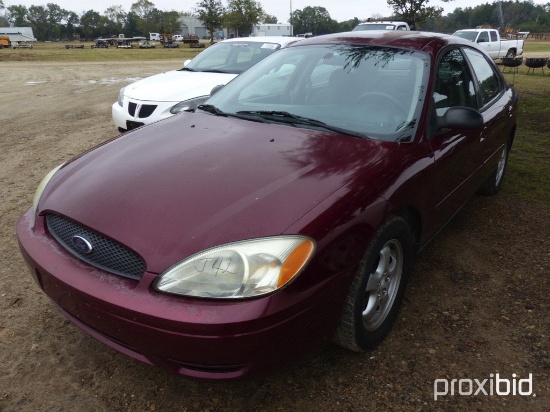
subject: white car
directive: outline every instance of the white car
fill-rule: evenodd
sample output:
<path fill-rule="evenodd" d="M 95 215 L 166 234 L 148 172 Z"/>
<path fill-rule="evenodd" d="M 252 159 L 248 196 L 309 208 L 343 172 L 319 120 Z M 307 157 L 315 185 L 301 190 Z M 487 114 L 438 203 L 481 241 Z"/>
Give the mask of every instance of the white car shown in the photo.
<path fill-rule="evenodd" d="M 191 60 L 186 61 L 182 69 L 169 71 L 140 80 L 125 87 L 120 90 L 118 101 L 112 105 L 112 116 L 116 127 L 122 132 L 172 116 L 183 111 L 193 111 L 209 97 L 213 88 L 219 85 L 224 85 L 248 68 L 277 50 L 301 39 L 291 37 L 257 37 L 235 38 L 222 41 L 211 46 Z"/>

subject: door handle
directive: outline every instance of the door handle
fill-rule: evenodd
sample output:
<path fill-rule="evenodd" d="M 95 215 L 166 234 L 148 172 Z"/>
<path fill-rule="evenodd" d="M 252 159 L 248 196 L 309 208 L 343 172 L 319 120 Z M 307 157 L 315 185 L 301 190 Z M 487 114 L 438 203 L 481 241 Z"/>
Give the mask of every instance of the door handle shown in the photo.
<path fill-rule="evenodd" d="M 488 135 L 487 134 L 487 130 L 488 130 L 485 126 L 482 131 L 480 135 L 480 142 L 482 142 L 486 139 Z"/>

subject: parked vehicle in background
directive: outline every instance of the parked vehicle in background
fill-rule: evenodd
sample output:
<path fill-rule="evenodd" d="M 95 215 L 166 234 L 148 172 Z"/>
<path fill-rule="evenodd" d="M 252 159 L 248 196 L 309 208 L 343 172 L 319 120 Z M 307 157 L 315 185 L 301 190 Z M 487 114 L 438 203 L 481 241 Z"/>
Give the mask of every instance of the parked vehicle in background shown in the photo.
<path fill-rule="evenodd" d="M 477 43 L 492 59 L 500 59 L 506 57 L 513 57 L 521 55 L 523 52 L 524 44 L 523 35 L 522 38 L 508 39 L 502 39 L 498 30 L 492 29 L 461 29 L 452 34 L 475 43 Z"/>
<path fill-rule="evenodd" d="M 13 42 L 11 47 L 14 49 L 23 48 L 27 48 L 31 49 L 33 48 L 33 44 L 28 42 L 19 42 L 15 41 Z"/>
<path fill-rule="evenodd" d="M 6 35 L 0 35 L 0 49 L 4 48 L 9 48 L 11 45 L 10 37 Z"/>
<path fill-rule="evenodd" d="M 355 31 L 380 30 L 392 30 L 407 31 L 411 30 L 411 29 L 408 23 L 403 21 L 365 21 L 367 22 L 360 23 L 352 30 Z"/>
<path fill-rule="evenodd" d="M 268 56 L 226 85 L 192 113 L 184 113 L 112 139 L 50 171 L 38 187 L 32 204 L 17 223 L 17 237 L 32 277 L 69 320 L 102 343 L 144 363 L 161 366 L 179 374 L 202 379 L 234 379 L 275 368 L 333 340 L 352 351 L 363 352 L 380 345 L 397 318 L 415 257 L 477 191 L 495 195 L 501 187 L 516 129 L 519 97 L 493 62 L 476 44 L 453 36 L 422 32 L 375 31 L 326 35 L 303 40 Z M 222 56 L 240 52 L 234 57 L 255 55 L 259 47 L 243 38 L 209 49 L 217 58 L 217 67 L 225 67 Z M 259 51 L 279 48 L 278 43 L 260 43 Z M 500 221 L 496 215 L 481 223 L 490 228 Z M 198 83 L 201 77 L 187 77 L 186 83 Z M 192 66 L 197 71 L 205 61 L 198 59 Z M 394 354 L 409 360 L 411 352 Z"/>
<path fill-rule="evenodd" d="M 239 74 L 278 49 L 300 40 L 294 37 L 255 37 L 230 39 L 216 43 L 199 54 L 192 60 L 186 61 L 182 69 L 165 72 L 133 83 L 121 89 L 118 101 L 112 105 L 112 116 L 116 127 L 122 132 L 169 117 L 182 111 L 192 111 L 209 97 L 211 91 L 215 86 L 224 85 Z"/>
<path fill-rule="evenodd" d="M 161 33 L 149 33 L 150 37 L 149 40 L 152 41 L 159 41 L 163 38 L 162 37 Z"/>
<path fill-rule="evenodd" d="M 179 42 L 183 41 L 184 37 L 183 35 L 174 35 L 173 38 L 174 41 Z"/>
<path fill-rule="evenodd" d="M 182 42 L 192 48 L 204 48 L 205 44 L 200 42 L 199 36 L 195 35 L 187 34 L 184 36 L 182 36 Z"/>
<path fill-rule="evenodd" d="M 156 48 L 154 47 L 156 47 L 154 42 L 146 40 L 140 40 L 142 41 L 138 42 L 138 47 L 142 49 Z"/>

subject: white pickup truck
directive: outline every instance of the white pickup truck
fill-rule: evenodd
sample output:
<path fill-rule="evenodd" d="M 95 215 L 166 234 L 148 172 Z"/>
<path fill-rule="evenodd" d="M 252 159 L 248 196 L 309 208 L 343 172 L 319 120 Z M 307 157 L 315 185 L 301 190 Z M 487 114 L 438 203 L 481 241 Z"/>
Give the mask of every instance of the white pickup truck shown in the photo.
<path fill-rule="evenodd" d="M 408 23 L 403 21 L 387 21 L 371 20 L 369 19 L 368 21 L 361 23 L 354 27 L 353 31 L 378 30 L 394 30 L 407 31 L 411 30 L 411 29 Z"/>
<path fill-rule="evenodd" d="M 464 29 L 456 31 L 453 35 L 469 40 L 476 43 L 486 51 L 488 55 L 494 59 L 501 59 L 505 57 L 514 57 L 523 54 L 524 40 L 522 39 L 515 39 L 505 40 L 501 39 L 498 30 L 492 29 Z"/>

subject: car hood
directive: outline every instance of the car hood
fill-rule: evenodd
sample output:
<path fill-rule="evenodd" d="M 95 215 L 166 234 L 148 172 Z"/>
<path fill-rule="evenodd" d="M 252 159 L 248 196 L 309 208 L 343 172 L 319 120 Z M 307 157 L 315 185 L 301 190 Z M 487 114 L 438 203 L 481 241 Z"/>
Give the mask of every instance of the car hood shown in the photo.
<path fill-rule="evenodd" d="M 129 98 L 142 101 L 173 102 L 178 102 L 197 97 L 209 95 L 211 91 L 215 86 L 223 84 L 224 85 L 237 76 L 236 74 L 201 72 L 194 72 L 182 70 L 175 70 L 158 74 L 138 81 L 126 86 L 124 94 Z"/>
<path fill-rule="evenodd" d="M 367 169 L 395 148 L 397 144 L 298 128 L 282 125 L 260 124 L 250 121 L 219 117 L 200 112 L 181 114 L 158 123 L 135 130 L 96 148 L 71 161 L 56 173 L 43 192 L 38 213 L 57 213 L 66 216 L 131 248 L 143 257 L 149 271 L 159 274 L 185 257 L 209 247 L 239 240 L 280 234 L 331 195 L 362 176 Z"/>

